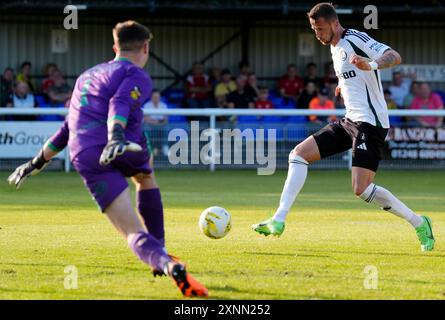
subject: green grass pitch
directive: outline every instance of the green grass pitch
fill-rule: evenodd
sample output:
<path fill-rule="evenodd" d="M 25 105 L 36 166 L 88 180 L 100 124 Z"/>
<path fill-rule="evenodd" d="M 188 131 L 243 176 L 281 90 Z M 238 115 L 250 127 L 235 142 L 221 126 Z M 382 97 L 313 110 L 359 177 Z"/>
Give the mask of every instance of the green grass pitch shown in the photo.
<path fill-rule="evenodd" d="M 421 214 L 428 214 L 433 220 L 437 246 L 432 253 L 422 253 L 414 231 L 408 223 L 358 199 L 351 192 L 349 171 L 309 171 L 308 180 L 289 217 L 284 234 L 281 238 L 266 238 L 252 232 L 249 226 L 270 216 L 277 205 L 286 174 L 283 170 L 272 176 L 257 176 L 255 171 L 158 171 L 157 176 L 162 191 L 166 215 L 166 238 L 169 251 L 186 261 L 190 272 L 209 288 L 210 298 L 217 299 L 445 299 L 445 247 L 442 242 L 445 236 L 445 172 L 431 171 L 380 171 L 376 182 L 388 188 L 408 205 Z M 148 268 L 134 257 L 124 241 L 97 209 L 76 173 L 46 173 L 30 178 L 18 192 L 6 184 L 7 173 L 0 173 L 0 295 L 0 299 L 183 299 L 170 279 L 152 277 Z M 214 205 L 224 206 L 232 215 L 233 228 L 227 237 L 219 240 L 207 239 L 199 230 L 197 224 L 200 212 L 205 208 Z M 68 290 L 64 288 L 65 266 L 74 265 L 78 272 L 78 289 Z M 364 271 L 367 266 L 374 266 L 378 273 L 377 289 L 366 289 L 364 285 L 367 275 Z"/>

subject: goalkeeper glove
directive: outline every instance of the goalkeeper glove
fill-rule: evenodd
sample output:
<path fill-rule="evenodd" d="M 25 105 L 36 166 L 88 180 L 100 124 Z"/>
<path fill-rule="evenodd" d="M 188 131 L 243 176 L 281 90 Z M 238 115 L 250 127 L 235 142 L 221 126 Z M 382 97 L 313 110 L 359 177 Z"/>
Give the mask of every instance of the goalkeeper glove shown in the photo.
<path fill-rule="evenodd" d="M 20 187 L 27 178 L 32 175 L 33 176 L 39 173 L 48 165 L 50 161 L 45 160 L 43 153 L 43 149 L 41 149 L 37 156 L 31 160 L 24 164 L 23 164 L 16 168 L 14 172 L 9 176 L 7 180 L 8 180 L 9 184 L 15 184 L 16 188 L 17 189 L 21 188 Z"/>
<path fill-rule="evenodd" d="M 127 151 L 134 152 L 138 152 L 142 151 L 142 147 L 134 142 L 126 141 L 125 136 L 124 128 L 119 124 L 115 123 L 113 127 L 112 132 L 111 140 L 109 140 L 107 144 L 103 150 L 100 158 L 99 163 L 103 166 L 110 164 L 117 156 L 121 155 Z"/>

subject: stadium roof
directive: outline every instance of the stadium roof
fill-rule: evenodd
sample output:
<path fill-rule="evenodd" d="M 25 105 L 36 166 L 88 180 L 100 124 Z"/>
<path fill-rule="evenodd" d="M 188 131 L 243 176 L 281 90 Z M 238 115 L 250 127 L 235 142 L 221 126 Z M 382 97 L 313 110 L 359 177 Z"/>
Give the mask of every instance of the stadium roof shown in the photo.
<path fill-rule="evenodd" d="M 93 0 L 54 0 L 50 1 L 42 0 L 21 0 L 9 1 L 0 1 L 0 11 L 5 12 L 42 11 L 50 12 L 59 10 L 69 4 L 77 5 L 79 9 L 84 9 L 90 14 L 106 11 L 112 13 L 122 12 L 122 10 L 138 12 L 140 14 L 158 13 L 174 15 L 188 13 L 194 13 L 206 11 L 216 12 L 243 13 L 247 11 L 253 14 L 269 14 L 288 15 L 304 13 L 318 1 L 278 0 L 124 0 L 105 0 L 101 1 Z M 412 15 L 437 15 L 445 13 L 445 0 L 407 1 L 409 0 L 391 1 L 390 5 L 387 1 L 360 1 L 347 0 L 343 1 L 331 1 L 346 14 L 363 13 L 364 6 L 371 4 L 377 6 L 380 14 L 395 14 L 393 13 Z"/>

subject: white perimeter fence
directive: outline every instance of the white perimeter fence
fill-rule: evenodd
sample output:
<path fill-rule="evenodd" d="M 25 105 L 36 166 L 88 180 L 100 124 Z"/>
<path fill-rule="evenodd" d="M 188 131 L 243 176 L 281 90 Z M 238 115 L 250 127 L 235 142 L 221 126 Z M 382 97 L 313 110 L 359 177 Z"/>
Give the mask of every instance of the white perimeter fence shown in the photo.
<path fill-rule="evenodd" d="M 260 110 L 256 109 L 186 109 L 144 110 L 145 115 L 165 115 L 173 119 L 166 126 L 146 126 L 155 158 L 155 168 L 209 168 L 212 172 L 217 168 L 256 168 L 267 165 L 255 158 L 258 154 L 258 141 L 263 142 L 263 155 L 274 152 L 276 168 L 280 169 L 287 168 L 287 159 L 289 151 L 306 137 L 320 129 L 325 124 L 315 124 L 305 120 L 307 116 L 313 115 L 323 117 L 334 115 L 341 118 L 345 113 L 345 109 L 325 110 L 287 109 Z M 445 169 L 445 127 L 438 128 L 415 126 L 400 122 L 392 124 L 387 138 L 381 168 L 402 169 Z M 61 122 L 0 120 L 0 170 L 8 170 L 34 155 L 45 141 L 56 129 Z M 65 116 L 69 110 L 45 108 L 27 109 L 0 108 L 0 119 L 5 116 L 31 116 L 54 115 Z M 351 168 L 351 151 L 315 163 L 311 167 L 323 169 L 344 168 Z M 445 110 L 389 110 L 390 118 L 399 120 L 403 117 L 445 117 Z M 241 148 L 242 159 L 235 159 L 236 153 L 233 149 L 237 142 L 225 144 L 224 129 L 233 131 L 238 128 L 243 134 Z M 171 149 L 173 145 L 184 138 L 188 139 L 187 144 L 190 148 L 185 159 L 172 161 Z M 67 151 L 60 154 L 58 170 L 62 166 L 66 171 L 70 171 L 70 163 Z M 207 145 L 209 157 L 200 158 L 196 153 L 200 153 Z M 223 153 L 228 151 L 221 146 L 230 146 L 230 154 L 228 159 Z M 208 140 L 202 139 L 202 131 L 207 131 Z M 248 153 L 253 153 L 255 159 L 248 161 Z M 189 119 L 198 119 L 199 123 L 191 123 Z M 271 139 L 275 144 L 275 150 L 271 150 Z M 264 129 L 264 137 L 260 133 L 260 129 Z M 199 127 L 197 135 L 192 132 Z M 246 134 L 248 129 L 252 135 Z"/>

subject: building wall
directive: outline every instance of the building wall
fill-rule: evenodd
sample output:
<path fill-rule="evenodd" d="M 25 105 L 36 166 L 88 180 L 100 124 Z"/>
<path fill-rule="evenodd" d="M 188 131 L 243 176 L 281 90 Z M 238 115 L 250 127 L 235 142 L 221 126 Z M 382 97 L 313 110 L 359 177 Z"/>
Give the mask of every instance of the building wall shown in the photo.
<path fill-rule="evenodd" d="M 51 53 L 51 30 L 62 29 L 61 17 L 10 17 L 0 16 L 0 69 L 10 66 L 17 70 L 22 61 L 28 60 L 33 63 L 33 74 L 40 74 L 44 64 L 55 61 L 66 74 L 74 77 L 90 66 L 113 57 L 111 29 L 115 22 L 105 18 L 85 19 L 80 18 L 79 29 L 68 31 L 69 45 L 68 53 Z M 200 60 L 240 30 L 240 21 L 220 20 L 186 20 L 151 19 L 143 22 L 150 26 L 155 36 L 152 46 L 153 52 L 181 74 L 185 73 L 194 61 Z M 253 69 L 259 77 L 276 77 L 282 75 L 289 63 L 297 63 L 302 73 L 307 62 L 314 61 L 319 65 L 319 72 L 324 73 L 324 63 L 330 60 L 329 48 L 321 46 L 314 36 L 315 54 L 311 57 L 300 57 L 298 50 L 298 41 L 302 34 L 312 33 L 304 18 L 300 21 L 260 21 L 255 23 L 251 30 L 249 40 L 249 58 Z M 381 41 L 389 44 L 401 52 L 406 64 L 444 64 L 443 52 L 445 52 L 445 23 L 435 22 L 434 25 L 430 23 L 389 22 L 380 24 L 380 29 L 370 34 Z M 237 72 L 237 65 L 241 58 L 242 41 L 240 36 L 206 62 L 206 67 L 229 67 L 233 72 Z M 152 58 L 147 68 L 154 77 L 170 77 L 174 74 Z M 171 83 L 171 79 L 156 80 L 155 86 L 162 89 Z"/>

